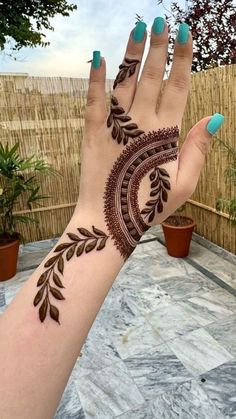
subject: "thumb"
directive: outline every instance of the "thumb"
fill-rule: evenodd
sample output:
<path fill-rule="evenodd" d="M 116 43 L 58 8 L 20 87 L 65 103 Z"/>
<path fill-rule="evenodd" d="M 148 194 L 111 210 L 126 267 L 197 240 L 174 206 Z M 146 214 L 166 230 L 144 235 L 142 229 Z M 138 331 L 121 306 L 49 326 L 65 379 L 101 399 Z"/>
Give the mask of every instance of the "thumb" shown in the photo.
<path fill-rule="evenodd" d="M 196 187 L 200 173 L 204 163 L 208 147 L 209 146 L 211 137 L 215 134 L 224 122 L 224 115 L 217 113 L 210 117 L 206 117 L 199 121 L 196 125 L 191 128 L 181 149 L 179 159 L 179 163 L 177 179 L 177 183 L 180 188 L 190 195 L 193 193 Z"/>

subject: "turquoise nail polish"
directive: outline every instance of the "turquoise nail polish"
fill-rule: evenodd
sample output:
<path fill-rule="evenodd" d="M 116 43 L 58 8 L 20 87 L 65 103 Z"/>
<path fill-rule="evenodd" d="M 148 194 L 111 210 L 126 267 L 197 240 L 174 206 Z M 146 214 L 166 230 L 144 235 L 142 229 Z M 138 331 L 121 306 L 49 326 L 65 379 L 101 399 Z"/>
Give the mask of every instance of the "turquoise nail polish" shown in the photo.
<path fill-rule="evenodd" d="M 188 40 L 189 36 L 189 25 L 185 23 L 181 23 L 179 26 L 179 29 L 177 37 L 177 41 L 181 44 L 186 44 Z"/>
<path fill-rule="evenodd" d="M 207 125 L 207 131 L 212 135 L 214 135 L 221 126 L 223 124 L 224 120 L 225 119 L 223 115 L 218 113 L 215 113 L 211 118 Z"/>
<path fill-rule="evenodd" d="M 152 28 L 154 34 L 160 34 L 164 31 L 165 27 L 165 22 L 164 18 L 160 17 L 156 17 L 154 20 Z"/>
<path fill-rule="evenodd" d="M 93 51 L 93 55 L 92 66 L 94 69 L 98 69 L 100 68 L 101 60 L 101 55 L 100 51 Z"/>
<path fill-rule="evenodd" d="M 133 31 L 132 37 L 134 42 L 142 42 L 144 38 L 147 26 L 145 22 L 139 21 L 136 25 Z"/>

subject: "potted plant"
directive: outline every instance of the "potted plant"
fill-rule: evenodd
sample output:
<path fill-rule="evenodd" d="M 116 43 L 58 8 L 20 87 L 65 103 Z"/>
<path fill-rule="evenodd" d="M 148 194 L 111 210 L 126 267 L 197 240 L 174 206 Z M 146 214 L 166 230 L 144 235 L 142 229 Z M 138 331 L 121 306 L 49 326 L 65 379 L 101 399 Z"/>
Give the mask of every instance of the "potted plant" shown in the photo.
<path fill-rule="evenodd" d="M 167 250 L 169 255 L 175 257 L 184 257 L 188 256 L 192 234 L 195 226 L 195 222 L 192 218 L 185 216 L 179 214 L 184 210 L 185 205 L 183 205 L 177 209 L 175 213 L 167 218 L 162 224 Z"/>
<path fill-rule="evenodd" d="M 15 214 L 14 211 L 18 202 L 23 199 L 26 202 L 28 209 L 32 210 L 32 205 L 47 197 L 40 195 L 40 184 L 36 177 L 37 173 L 42 173 L 46 174 L 55 172 L 52 167 L 42 160 L 32 156 L 28 158 L 21 158 L 18 152 L 19 144 L 17 143 L 11 148 L 7 145 L 4 146 L 0 141 L 0 282 L 12 278 L 16 272 L 19 245 L 23 238 L 17 230 L 17 225 L 21 223 L 28 224 L 26 223 L 37 222 L 35 218 L 25 215 Z"/>
<path fill-rule="evenodd" d="M 226 142 L 220 139 L 217 139 L 216 144 L 220 146 L 223 151 L 227 153 L 228 161 L 228 166 L 224 172 L 225 178 L 228 183 L 232 185 L 232 191 L 236 184 L 236 149 Z M 236 199 L 234 195 L 233 197 L 229 197 L 225 198 L 219 197 L 216 201 L 216 211 L 226 211 L 229 215 L 229 219 L 232 223 L 232 224 L 236 225 Z"/>

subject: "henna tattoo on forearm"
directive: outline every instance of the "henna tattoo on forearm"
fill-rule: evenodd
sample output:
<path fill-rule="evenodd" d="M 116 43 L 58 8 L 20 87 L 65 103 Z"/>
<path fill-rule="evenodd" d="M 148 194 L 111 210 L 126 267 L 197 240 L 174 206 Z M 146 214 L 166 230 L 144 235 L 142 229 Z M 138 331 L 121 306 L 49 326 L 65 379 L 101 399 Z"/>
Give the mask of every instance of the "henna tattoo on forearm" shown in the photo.
<path fill-rule="evenodd" d="M 129 77 L 128 78 L 135 74 L 136 68 L 137 66 L 140 62 L 140 60 L 125 58 L 123 63 L 119 66 L 119 71 L 116 78 L 114 82 L 113 89 L 115 89 L 118 84 L 125 80 L 126 77 Z"/>
<path fill-rule="evenodd" d="M 168 194 L 167 190 L 171 190 L 171 186 L 169 180 L 168 181 L 169 176 L 168 172 L 163 168 L 156 167 L 150 174 L 149 178 L 151 182 L 151 187 L 150 198 L 154 198 L 146 202 L 146 208 L 141 211 L 141 214 L 144 215 L 144 218 L 148 217 L 148 223 L 152 222 L 156 214 L 163 212 L 163 202 L 167 202 L 168 198 Z"/>
<path fill-rule="evenodd" d="M 48 313 L 52 319 L 59 323 L 59 309 L 51 303 L 51 297 L 57 300 L 63 300 L 65 299 L 60 289 L 65 288 L 60 277 L 63 276 L 65 261 L 69 261 L 74 256 L 79 257 L 84 253 L 88 253 L 95 249 L 98 251 L 104 249 L 108 237 L 105 233 L 93 226 L 91 232 L 84 228 L 77 228 L 79 234 L 67 233 L 70 240 L 69 242 L 62 243 L 57 246 L 54 251 L 55 255 L 48 259 L 44 265 L 45 270 L 38 279 L 37 286 L 40 288 L 35 297 L 33 302 L 34 306 L 38 306 L 41 301 L 43 301 L 39 309 L 39 317 L 41 322 L 43 323 Z"/>
<path fill-rule="evenodd" d="M 141 181 L 148 172 L 160 165 L 177 159 L 177 140 L 179 135 L 178 126 L 172 128 L 162 129 L 145 134 L 128 145 L 114 164 L 111 172 L 107 181 L 104 195 L 105 205 L 104 210 L 107 227 L 114 242 L 117 248 L 123 257 L 127 259 L 136 246 L 142 235 L 150 226 L 146 224 L 139 209 L 138 200 L 138 192 Z M 162 196 L 162 200 L 165 201 Z"/>
<path fill-rule="evenodd" d="M 137 138 L 145 132 L 139 129 L 137 123 L 130 123 L 131 117 L 125 114 L 125 110 L 121 107 L 119 105 L 118 101 L 116 97 L 112 96 L 111 99 L 111 108 L 110 113 L 107 120 L 107 126 L 108 128 L 112 127 L 112 138 L 117 141 L 118 144 L 122 143 L 125 145 L 127 144 L 130 138 Z"/>

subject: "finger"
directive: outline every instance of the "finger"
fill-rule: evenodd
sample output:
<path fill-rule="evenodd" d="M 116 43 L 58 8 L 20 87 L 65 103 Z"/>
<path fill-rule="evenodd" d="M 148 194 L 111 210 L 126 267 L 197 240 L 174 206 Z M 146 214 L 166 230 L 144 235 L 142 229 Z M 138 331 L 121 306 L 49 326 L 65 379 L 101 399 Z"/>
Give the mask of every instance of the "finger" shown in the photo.
<path fill-rule="evenodd" d="M 91 66 L 87 99 L 86 115 L 85 116 L 86 122 L 90 124 L 90 126 L 97 126 L 104 122 L 107 114 L 106 109 L 105 83 L 106 77 L 106 64 L 104 58 L 102 58 L 99 51 L 93 51 L 93 58 Z"/>
<path fill-rule="evenodd" d="M 144 50 L 147 35 L 146 30 L 146 24 L 143 22 L 138 22 L 135 27 L 132 31 L 129 38 L 125 55 L 123 62 L 120 67 L 116 78 L 114 84 L 114 95 L 117 99 L 119 104 L 127 113 L 131 106 L 136 89 L 137 81 Z"/>
<path fill-rule="evenodd" d="M 133 107 L 139 107 L 141 106 L 148 110 L 151 109 L 156 113 L 157 102 L 161 87 L 164 75 L 166 65 L 168 46 L 168 27 L 165 21 L 162 17 L 157 17 L 154 21 L 152 28 L 149 52 L 145 62 L 135 96 Z"/>
<path fill-rule="evenodd" d="M 216 133 L 224 121 L 224 116 L 217 113 L 211 117 L 207 117 L 198 122 L 189 132 L 180 152 L 179 161 L 179 165 L 177 177 L 177 187 L 179 191 L 189 197 L 195 190 L 201 170 L 203 166 L 212 135 Z"/>
<path fill-rule="evenodd" d="M 192 37 L 187 24 L 183 23 L 179 27 L 177 38 L 175 44 L 173 62 L 169 78 L 165 87 L 158 112 L 158 117 L 166 122 L 170 122 L 171 124 L 180 126 L 187 100 L 190 84 L 192 60 L 193 51 L 192 42 Z"/>

